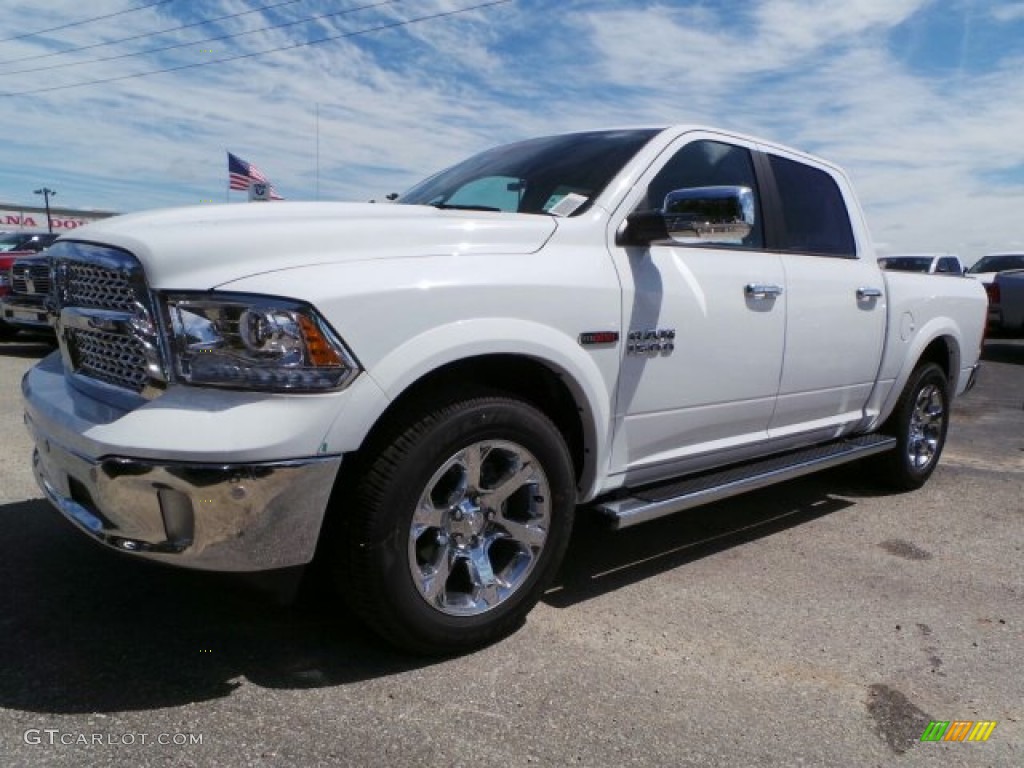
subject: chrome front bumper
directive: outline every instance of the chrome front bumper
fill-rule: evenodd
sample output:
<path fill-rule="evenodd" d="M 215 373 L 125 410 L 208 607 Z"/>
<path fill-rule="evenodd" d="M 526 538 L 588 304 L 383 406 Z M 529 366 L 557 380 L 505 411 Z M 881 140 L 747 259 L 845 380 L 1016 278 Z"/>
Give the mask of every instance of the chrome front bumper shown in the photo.
<path fill-rule="evenodd" d="M 306 564 L 312 559 L 331 490 L 342 459 L 338 455 L 277 462 L 230 465 L 163 462 L 113 457 L 94 460 L 75 454 L 46 435 L 26 415 L 26 423 L 35 441 L 33 468 L 38 485 L 60 512 L 83 531 L 110 548 L 181 566 L 215 571 L 259 571 Z"/>
<path fill-rule="evenodd" d="M 0 319 L 7 323 L 20 328 L 52 330 L 48 313 L 44 305 L 40 302 L 14 297 L 6 297 L 0 301 Z"/>

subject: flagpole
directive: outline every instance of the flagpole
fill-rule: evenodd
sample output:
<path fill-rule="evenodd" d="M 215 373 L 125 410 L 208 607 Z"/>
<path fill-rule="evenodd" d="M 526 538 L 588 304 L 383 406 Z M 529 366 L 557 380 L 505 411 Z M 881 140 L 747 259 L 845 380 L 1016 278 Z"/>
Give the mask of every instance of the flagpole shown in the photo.
<path fill-rule="evenodd" d="M 320 189 L 319 182 L 320 160 L 319 127 L 319 104 L 315 102 L 315 200 L 319 201 Z"/>

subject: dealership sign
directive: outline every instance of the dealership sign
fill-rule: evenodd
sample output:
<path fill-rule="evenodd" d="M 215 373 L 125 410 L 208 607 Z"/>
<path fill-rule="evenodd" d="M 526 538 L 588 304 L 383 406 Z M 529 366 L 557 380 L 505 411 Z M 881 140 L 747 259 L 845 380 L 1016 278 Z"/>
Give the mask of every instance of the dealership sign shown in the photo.
<path fill-rule="evenodd" d="M 46 214 L 33 211 L 23 211 L 0 208 L 0 231 L 25 229 L 36 230 L 46 230 L 48 227 Z M 53 231 L 70 230 L 105 217 L 105 215 L 93 215 L 78 213 L 70 214 L 54 212 L 50 216 Z"/>

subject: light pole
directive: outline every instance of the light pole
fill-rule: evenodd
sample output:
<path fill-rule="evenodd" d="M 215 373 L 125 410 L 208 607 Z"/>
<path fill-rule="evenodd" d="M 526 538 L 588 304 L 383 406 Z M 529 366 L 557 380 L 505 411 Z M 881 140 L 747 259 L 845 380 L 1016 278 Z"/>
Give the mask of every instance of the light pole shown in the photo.
<path fill-rule="evenodd" d="M 48 231 L 52 233 L 52 221 L 50 213 L 49 198 L 51 196 L 55 196 L 57 192 L 46 187 L 34 191 L 35 194 L 42 194 L 44 198 L 46 212 L 48 225 Z"/>

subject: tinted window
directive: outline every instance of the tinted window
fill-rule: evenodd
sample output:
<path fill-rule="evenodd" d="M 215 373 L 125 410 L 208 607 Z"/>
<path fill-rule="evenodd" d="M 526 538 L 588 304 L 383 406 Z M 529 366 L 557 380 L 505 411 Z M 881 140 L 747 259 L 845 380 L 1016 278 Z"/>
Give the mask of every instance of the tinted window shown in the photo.
<path fill-rule="evenodd" d="M 654 210 L 662 210 L 667 193 L 680 189 L 717 186 L 740 186 L 750 188 L 754 195 L 754 211 L 755 225 L 749 236 L 744 239 L 740 247 L 753 248 L 763 248 L 763 225 L 751 153 L 745 148 L 714 141 L 702 140 L 688 144 L 677 152 L 666 164 L 648 186 L 646 200 L 641 202 L 639 207 Z M 736 243 L 729 241 L 723 244 L 737 247 Z"/>
<path fill-rule="evenodd" d="M 1024 269 L 1024 254 L 1007 254 L 1005 255 L 996 255 L 983 257 L 969 269 L 970 273 L 998 272 L 1013 269 Z"/>
<path fill-rule="evenodd" d="M 887 257 L 879 260 L 880 264 L 884 269 L 896 271 L 906 271 L 926 273 L 929 272 L 932 261 L 931 257 Z"/>
<path fill-rule="evenodd" d="M 784 223 L 781 246 L 785 251 L 843 256 L 855 256 L 855 246 L 847 209 L 838 186 L 830 175 L 818 169 L 774 155 L 768 155 L 777 186 Z"/>
<path fill-rule="evenodd" d="M 961 271 L 957 260 L 949 257 L 944 257 L 939 260 L 938 266 L 936 271 L 941 273 L 960 274 Z"/>

